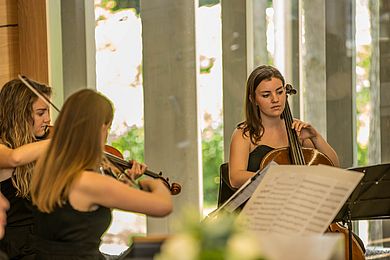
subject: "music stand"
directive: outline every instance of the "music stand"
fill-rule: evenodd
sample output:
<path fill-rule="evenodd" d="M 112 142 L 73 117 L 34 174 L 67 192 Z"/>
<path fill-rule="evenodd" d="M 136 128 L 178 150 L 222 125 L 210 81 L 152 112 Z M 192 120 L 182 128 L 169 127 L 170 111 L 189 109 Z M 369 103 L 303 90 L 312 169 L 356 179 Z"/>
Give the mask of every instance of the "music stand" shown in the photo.
<path fill-rule="evenodd" d="M 356 171 L 365 173 L 363 177 L 337 215 L 333 221 L 342 221 L 348 225 L 349 253 L 350 260 L 352 259 L 352 220 L 369 220 L 390 218 L 390 191 L 389 187 L 390 181 L 390 163 L 385 164 L 381 164 L 369 166 L 353 168 L 349 168 L 348 170 Z"/>

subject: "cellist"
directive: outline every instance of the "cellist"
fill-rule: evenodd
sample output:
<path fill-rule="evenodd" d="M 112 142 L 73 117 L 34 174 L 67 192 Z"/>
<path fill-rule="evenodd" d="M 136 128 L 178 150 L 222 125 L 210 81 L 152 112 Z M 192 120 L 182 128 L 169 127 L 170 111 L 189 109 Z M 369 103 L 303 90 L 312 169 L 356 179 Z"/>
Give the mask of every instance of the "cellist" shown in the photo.
<path fill-rule="evenodd" d="M 283 76 L 277 69 L 271 66 L 264 65 L 256 68 L 250 75 L 247 81 L 245 105 L 245 121 L 240 123 L 233 133 L 230 146 L 229 175 L 231 186 L 238 188 L 250 178 L 264 165 L 264 161 L 267 161 L 270 154 L 275 155 L 274 150 L 281 151 L 282 156 L 275 156 L 276 162 L 296 164 L 306 164 L 302 149 L 309 148 L 305 152 L 312 150 L 316 150 L 320 152 L 320 160 L 322 163 L 338 167 L 340 166 L 338 156 L 334 150 L 314 127 L 308 123 L 292 118 L 287 101 L 287 92 L 291 91 L 291 87 L 286 84 Z M 354 235 L 352 250 L 353 259 L 364 259 L 364 246 L 357 236 Z M 335 223 L 328 228 L 332 232 L 343 232 L 347 237 L 347 229 Z M 346 259 L 349 259 L 349 248 L 348 241 L 346 241 Z M 282 157 L 291 157 L 286 160 Z M 291 133 L 295 131 L 296 135 Z"/>
<path fill-rule="evenodd" d="M 261 161 L 266 154 L 275 149 L 289 146 L 287 131 L 284 120 L 281 116 L 285 108 L 287 97 L 284 78 L 277 68 L 267 65 L 263 65 L 254 69 L 248 78 L 246 85 L 245 106 L 245 120 L 239 124 L 232 135 L 230 148 L 229 167 L 229 172 L 230 182 L 232 186 L 238 188 L 250 178 L 259 170 Z M 292 127 L 296 132 L 302 147 L 315 148 L 329 158 L 334 166 L 339 166 L 339 160 L 335 151 L 311 124 L 295 119 L 292 121 Z"/>

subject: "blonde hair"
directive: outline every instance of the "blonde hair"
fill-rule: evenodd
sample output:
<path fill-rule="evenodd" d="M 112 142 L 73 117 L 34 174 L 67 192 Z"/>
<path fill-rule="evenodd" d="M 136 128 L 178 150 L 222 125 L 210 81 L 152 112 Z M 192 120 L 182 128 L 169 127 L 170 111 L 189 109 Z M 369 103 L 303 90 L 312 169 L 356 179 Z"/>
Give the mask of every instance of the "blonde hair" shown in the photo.
<path fill-rule="evenodd" d="M 47 151 L 38 161 L 33 174 L 31 184 L 31 195 L 33 203 L 43 212 L 52 212 L 56 206 L 61 207 L 65 201 L 67 201 L 70 189 L 73 183 L 80 175 L 82 171 L 89 169 L 95 169 L 99 166 L 102 156 L 102 146 L 101 142 L 102 130 L 102 125 L 111 123 L 113 116 L 113 110 L 112 105 L 108 99 L 94 91 L 89 89 L 85 89 L 72 94 L 66 101 L 58 117 L 54 126 L 54 133 Z"/>
<path fill-rule="evenodd" d="M 34 122 L 33 115 L 33 104 L 38 100 L 38 96 L 26 86 L 17 78 L 6 83 L 2 88 L 0 92 L 0 142 L 10 148 L 14 149 L 37 140 L 33 133 L 33 126 Z M 30 180 L 34 165 L 33 162 L 16 168 L 12 176 L 12 182 L 17 191 L 16 196 L 28 197 L 30 189 Z M 50 96 L 52 92 L 51 88 L 46 85 L 27 79 L 30 84 L 38 91 L 48 97 Z"/>

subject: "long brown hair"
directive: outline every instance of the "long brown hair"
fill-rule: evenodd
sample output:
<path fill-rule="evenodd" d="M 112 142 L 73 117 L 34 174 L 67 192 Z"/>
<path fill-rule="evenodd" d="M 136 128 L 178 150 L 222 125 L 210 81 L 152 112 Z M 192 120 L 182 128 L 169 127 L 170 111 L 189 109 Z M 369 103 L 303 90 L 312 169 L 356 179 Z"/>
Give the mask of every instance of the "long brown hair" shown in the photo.
<path fill-rule="evenodd" d="M 256 94 L 255 92 L 260 83 L 264 80 L 271 80 L 273 77 L 281 80 L 284 87 L 285 81 L 280 71 L 273 67 L 268 65 L 261 65 L 253 70 L 248 79 L 246 84 L 245 107 L 245 121 L 240 123 L 237 127 L 243 130 L 243 135 L 247 137 L 249 133 L 250 141 L 254 144 L 259 142 L 264 133 L 264 126 L 263 126 L 259 108 L 256 103 Z"/>
<path fill-rule="evenodd" d="M 90 89 L 84 89 L 73 94 L 66 100 L 56 121 L 54 127 L 54 133 L 47 151 L 38 161 L 33 173 L 31 185 L 31 195 L 33 203 L 43 212 L 51 212 L 55 207 L 60 206 L 68 199 L 69 191 L 73 183 L 80 175 L 82 171 L 89 169 L 95 169 L 99 166 L 102 156 L 102 125 L 111 123 L 113 116 L 113 110 L 111 102 L 105 97 Z"/>
<path fill-rule="evenodd" d="M 33 115 L 33 103 L 38 100 L 38 96 L 31 91 L 23 82 L 18 79 L 14 79 L 6 83 L 2 88 L 0 92 L 0 142 L 10 148 L 14 149 L 37 140 L 33 133 L 33 126 L 34 122 Z M 29 197 L 30 180 L 34 164 L 35 163 L 30 163 L 16 168 L 12 176 L 12 180 L 13 184 L 17 190 L 17 195 L 23 197 Z M 50 97 L 52 90 L 49 86 L 38 83 L 32 80 L 27 81 L 37 90 L 48 97 Z"/>

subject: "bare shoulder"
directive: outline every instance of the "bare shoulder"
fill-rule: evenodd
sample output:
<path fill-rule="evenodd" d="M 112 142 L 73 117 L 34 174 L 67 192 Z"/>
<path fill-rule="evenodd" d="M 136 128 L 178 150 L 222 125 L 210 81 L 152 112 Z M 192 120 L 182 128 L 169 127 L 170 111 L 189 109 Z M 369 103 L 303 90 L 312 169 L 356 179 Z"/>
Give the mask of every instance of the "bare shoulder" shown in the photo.
<path fill-rule="evenodd" d="M 244 135 L 244 130 L 241 128 L 236 128 L 233 132 L 232 136 L 232 140 L 230 141 L 235 142 L 251 144 L 250 143 L 249 135 L 248 137 L 245 133 Z"/>
<path fill-rule="evenodd" d="M 115 183 L 115 180 L 111 177 L 103 175 L 97 172 L 89 171 L 83 171 L 75 182 L 73 187 L 79 190 L 92 192 L 95 191 L 103 190 L 109 186 L 110 186 Z"/>

